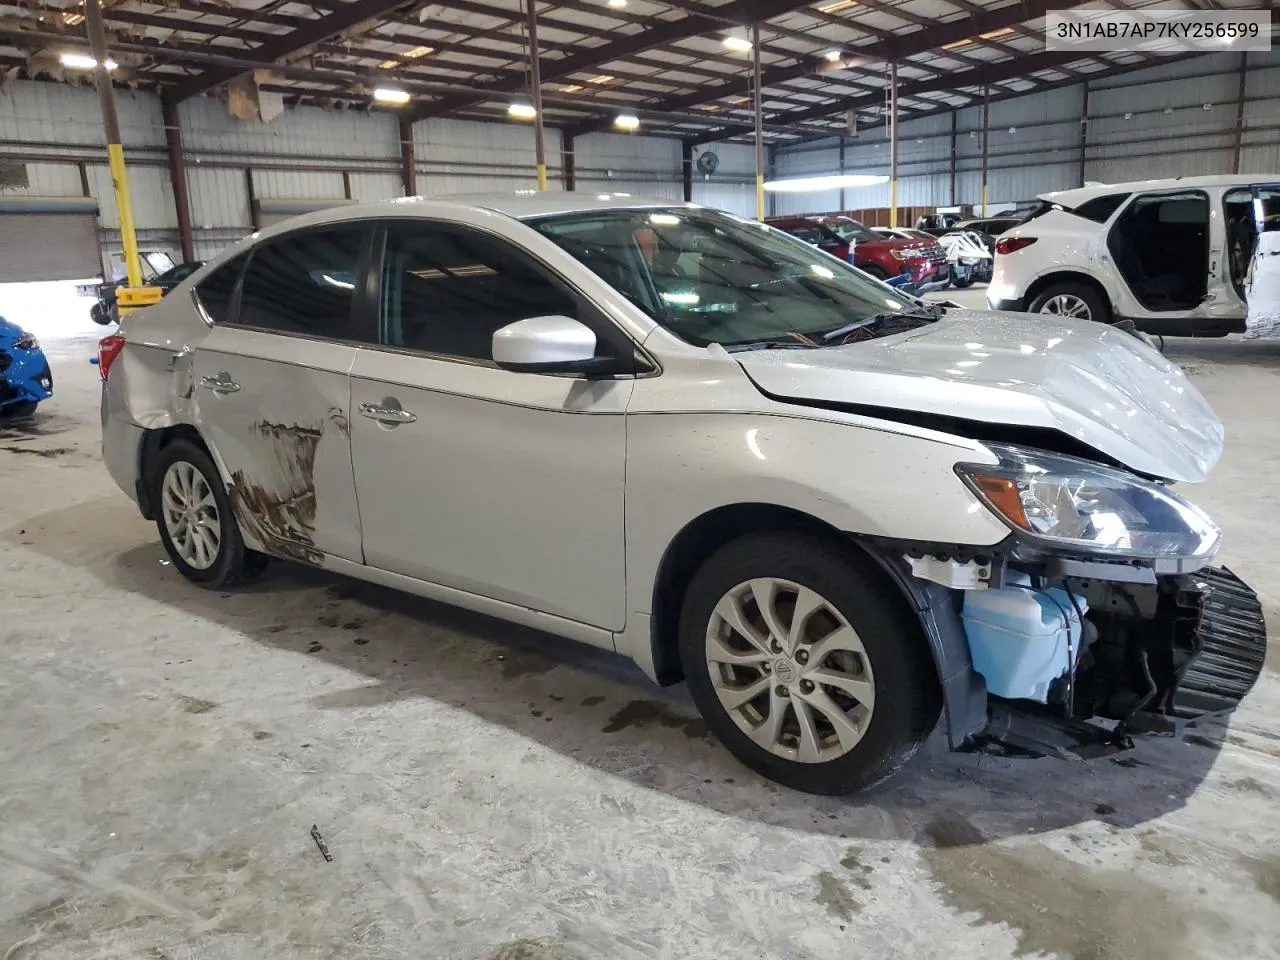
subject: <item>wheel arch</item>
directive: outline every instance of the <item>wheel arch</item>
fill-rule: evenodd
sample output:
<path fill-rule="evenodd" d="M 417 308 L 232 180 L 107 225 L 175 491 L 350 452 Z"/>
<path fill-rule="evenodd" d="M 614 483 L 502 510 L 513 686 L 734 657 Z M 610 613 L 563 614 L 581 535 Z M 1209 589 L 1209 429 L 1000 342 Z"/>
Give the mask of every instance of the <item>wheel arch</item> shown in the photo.
<path fill-rule="evenodd" d="M 984 681 L 974 670 L 954 591 L 911 576 L 902 558 L 867 540 L 847 533 L 814 516 L 792 508 L 766 503 L 740 503 L 712 509 L 687 523 L 672 540 L 663 555 L 654 582 L 649 633 L 653 674 L 662 686 L 683 680 L 678 648 L 679 619 L 687 585 L 696 569 L 722 546 L 749 534 L 786 530 L 812 533 L 848 551 L 886 579 L 886 587 L 895 587 L 920 624 L 936 668 L 951 745 L 956 748 L 987 724 L 987 699 Z"/>
<path fill-rule="evenodd" d="M 197 445 L 217 461 L 198 429 L 191 424 L 181 423 L 168 426 L 146 430 L 139 446 L 136 496 L 140 511 L 146 520 L 155 520 L 155 510 L 152 498 L 155 465 L 162 450 L 178 440 L 186 440 Z"/>
<path fill-rule="evenodd" d="M 1115 316 L 1116 309 L 1114 301 L 1106 287 L 1098 278 L 1089 273 L 1077 270 L 1057 270 L 1037 278 L 1031 283 L 1025 295 L 1025 302 L 1028 312 L 1034 300 L 1050 287 L 1060 283 L 1075 282 L 1089 287 L 1102 298 L 1112 316 Z"/>

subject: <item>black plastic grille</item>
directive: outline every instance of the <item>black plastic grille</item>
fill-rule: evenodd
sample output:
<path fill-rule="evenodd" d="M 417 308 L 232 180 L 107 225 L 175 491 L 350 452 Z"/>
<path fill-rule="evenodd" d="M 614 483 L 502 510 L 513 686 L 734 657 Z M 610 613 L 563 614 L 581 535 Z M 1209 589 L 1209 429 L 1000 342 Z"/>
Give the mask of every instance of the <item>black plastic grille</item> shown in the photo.
<path fill-rule="evenodd" d="M 10 354 L 4 350 L 0 350 L 0 374 L 4 373 L 10 366 L 12 362 L 12 358 Z"/>
<path fill-rule="evenodd" d="M 1173 715 L 1180 717 L 1190 717 L 1234 708 L 1252 688 L 1264 666 L 1267 643 L 1265 620 L 1257 594 L 1225 567 L 1201 570 L 1193 576 L 1204 588 L 1203 610 L 1197 634 L 1200 648 L 1174 689 L 1172 700 Z"/>

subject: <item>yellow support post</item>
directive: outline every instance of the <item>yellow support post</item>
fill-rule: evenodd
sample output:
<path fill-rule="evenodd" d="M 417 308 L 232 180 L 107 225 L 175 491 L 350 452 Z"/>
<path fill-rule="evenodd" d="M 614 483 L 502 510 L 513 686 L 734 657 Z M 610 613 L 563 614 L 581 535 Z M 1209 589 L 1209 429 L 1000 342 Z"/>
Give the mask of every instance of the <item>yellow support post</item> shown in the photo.
<path fill-rule="evenodd" d="M 143 286 L 141 265 L 131 204 L 119 122 L 110 78 L 109 59 L 100 0 L 84 0 L 86 26 L 95 63 L 95 77 L 103 118 L 109 165 L 118 215 L 129 288 L 119 289 L 116 297 L 118 313 L 122 316 L 140 307 L 159 301 L 162 294 L 158 288 Z"/>

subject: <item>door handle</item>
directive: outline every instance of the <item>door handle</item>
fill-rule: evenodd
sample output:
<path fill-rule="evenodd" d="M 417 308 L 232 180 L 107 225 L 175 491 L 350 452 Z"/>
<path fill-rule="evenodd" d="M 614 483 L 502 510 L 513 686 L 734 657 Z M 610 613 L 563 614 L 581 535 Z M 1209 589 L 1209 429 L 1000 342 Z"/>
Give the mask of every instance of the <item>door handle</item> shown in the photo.
<path fill-rule="evenodd" d="M 393 407 L 385 405 L 366 402 L 360 405 L 361 416 L 386 424 L 393 425 L 416 422 L 417 418 L 414 414 L 398 407 Z"/>
<path fill-rule="evenodd" d="M 201 386 L 218 394 L 227 394 L 239 391 L 241 388 L 239 384 L 232 381 L 227 373 L 223 372 L 216 377 L 207 376 L 201 377 Z"/>

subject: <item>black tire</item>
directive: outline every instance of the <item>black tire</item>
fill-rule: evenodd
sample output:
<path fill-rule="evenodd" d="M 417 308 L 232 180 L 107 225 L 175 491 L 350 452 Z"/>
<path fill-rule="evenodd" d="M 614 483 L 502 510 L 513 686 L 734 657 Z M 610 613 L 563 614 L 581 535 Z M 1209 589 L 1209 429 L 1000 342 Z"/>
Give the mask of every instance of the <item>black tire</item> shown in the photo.
<path fill-rule="evenodd" d="M 683 668 L 692 696 L 712 731 L 738 760 L 768 779 L 807 793 L 834 795 L 865 789 L 891 776 L 909 760 L 936 726 L 941 708 L 941 695 L 934 664 L 920 624 L 894 584 L 868 560 L 856 556 L 854 549 L 820 537 L 793 533 L 749 535 L 720 549 L 697 570 L 686 593 L 679 626 L 679 646 Z M 715 607 L 728 591 L 748 580 L 769 577 L 786 580 L 816 591 L 837 609 L 859 635 L 874 677 L 875 705 L 864 735 L 846 754 L 825 762 L 807 763 L 780 757 L 754 742 L 735 722 L 717 697 L 706 658 L 706 632 Z"/>
<path fill-rule="evenodd" d="M 109 325 L 115 320 L 112 316 L 110 307 L 102 301 L 98 301 L 91 307 L 90 316 L 92 321 L 100 325 Z"/>
<path fill-rule="evenodd" d="M 873 265 L 859 267 L 862 271 L 875 279 L 883 282 L 890 278 L 884 270 L 877 266 Z"/>
<path fill-rule="evenodd" d="M 1056 315 L 1044 308 L 1056 298 L 1062 296 L 1073 297 L 1083 302 L 1089 310 L 1088 320 L 1108 324 L 1112 322 L 1112 313 L 1111 306 L 1107 299 L 1091 286 L 1077 281 L 1063 281 L 1049 285 L 1035 297 L 1029 307 L 1029 312 Z"/>
<path fill-rule="evenodd" d="M 969 288 L 975 282 L 971 277 L 963 280 L 952 280 L 953 286 L 959 289 Z"/>
<path fill-rule="evenodd" d="M 179 439 L 162 448 L 151 468 L 152 482 L 151 496 L 161 540 L 173 564 L 188 580 L 208 588 L 224 588 L 253 579 L 262 573 L 268 562 L 266 555 L 247 548 L 234 517 L 233 509 L 216 467 L 208 453 L 198 445 L 186 439 Z M 212 492 L 217 506 L 219 523 L 219 553 L 214 563 L 206 569 L 200 569 L 188 563 L 174 546 L 164 518 L 163 482 L 169 467 L 183 461 L 197 470 Z"/>
<path fill-rule="evenodd" d="M 0 409 L 0 419 L 11 421 L 27 420 L 33 418 L 38 406 L 39 401 L 24 401 Z"/>

